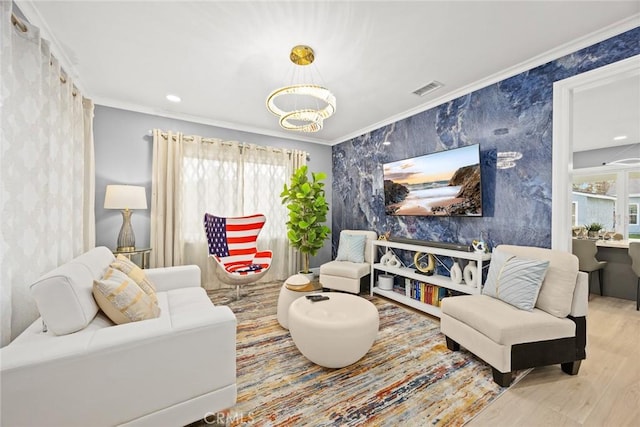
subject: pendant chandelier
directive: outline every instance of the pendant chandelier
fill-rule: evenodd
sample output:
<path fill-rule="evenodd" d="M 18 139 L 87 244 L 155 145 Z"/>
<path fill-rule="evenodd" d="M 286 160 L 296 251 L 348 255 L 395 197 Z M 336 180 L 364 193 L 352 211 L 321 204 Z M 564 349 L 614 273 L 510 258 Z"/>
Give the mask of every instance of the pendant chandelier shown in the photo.
<path fill-rule="evenodd" d="M 274 90 L 267 99 L 267 106 L 268 110 L 279 117 L 279 123 L 281 127 L 287 130 L 303 132 L 316 132 L 322 129 L 324 120 L 334 114 L 336 107 L 336 98 L 329 90 L 319 85 L 311 83 L 307 84 L 293 84 Z M 306 67 L 312 64 L 315 58 L 313 49 L 304 45 L 299 45 L 292 48 L 290 55 L 291 62 L 300 67 Z M 276 100 L 282 104 L 276 106 Z"/>

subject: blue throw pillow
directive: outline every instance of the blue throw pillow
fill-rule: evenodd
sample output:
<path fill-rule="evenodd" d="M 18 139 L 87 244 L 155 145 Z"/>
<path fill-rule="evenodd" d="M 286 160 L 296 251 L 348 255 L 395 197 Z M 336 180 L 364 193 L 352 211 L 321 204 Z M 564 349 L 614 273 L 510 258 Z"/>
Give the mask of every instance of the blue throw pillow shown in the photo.
<path fill-rule="evenodd" d="M 543 281 L 549 265 L 549 261 L 543 260 L 523 259 L 496 249 L 492 255 L 489 271 L 482 293 L 501 300 L 523 310 L 532 311 L 534 307 Z"/>
<path fill-rule="evenodd" d="M 360 235 L 341 233 L 336 261 L 348 261 L 356 263 L 364 263 L 364 253 L 366 241 L 366 235 Z"/>

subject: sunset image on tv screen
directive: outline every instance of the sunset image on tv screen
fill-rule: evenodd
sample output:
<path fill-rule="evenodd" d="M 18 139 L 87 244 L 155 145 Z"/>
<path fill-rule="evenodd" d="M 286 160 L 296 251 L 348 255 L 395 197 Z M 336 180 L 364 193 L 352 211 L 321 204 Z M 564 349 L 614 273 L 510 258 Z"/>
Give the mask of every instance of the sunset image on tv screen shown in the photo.
<path fill-rule="evenodd" d="M 479 150 L 478 144 L 383 164 L 385 205 L 385 210 L 388 215 L 482 216 L 482 195 Z"/>

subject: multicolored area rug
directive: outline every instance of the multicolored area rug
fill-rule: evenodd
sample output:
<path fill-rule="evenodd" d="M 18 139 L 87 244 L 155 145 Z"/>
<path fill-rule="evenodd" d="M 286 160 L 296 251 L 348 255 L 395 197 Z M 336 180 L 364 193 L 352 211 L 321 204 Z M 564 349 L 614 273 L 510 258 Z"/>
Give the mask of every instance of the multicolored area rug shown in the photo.
<path fill-rule="evenodd" d="M 341 369 L 323 368 L 309 361 L 297 350 L 288 331 L 280 326 L 275 317 L 280 283 L 243 287 L 246 294 L 238 301 L 229 300 L 236 293 L 228 289 L 208 291 L 214 304 L 228 305 L 238 317 L 237 354 L 237 374 L 238 396 L 237 404 L 222 416 L 226 425 L 287 426 L 344 426 L 377 425 L 383 426 L 416 425 L 460 426 L 471 419 L 505 390 L 493 382 L 490 367 L 466 351 L 452 352 L 448 350 L 436 320 L 378 297 L 368 298 L 377 306 L 380 317 L 380 327 L 377 339 L 371 349 L 359 362 Z"/>

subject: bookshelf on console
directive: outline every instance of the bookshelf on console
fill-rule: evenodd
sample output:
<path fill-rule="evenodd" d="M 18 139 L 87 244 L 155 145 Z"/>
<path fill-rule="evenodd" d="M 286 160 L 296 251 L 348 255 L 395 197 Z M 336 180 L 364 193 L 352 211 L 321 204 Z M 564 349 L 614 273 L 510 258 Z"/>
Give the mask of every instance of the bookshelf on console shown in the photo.
<path fill-rule="evenodd" d="M 478 281 L 477 286 L 469 286 L 463 281 L 458 284 L 454 283 L 450 277 L 436 274 L 430 275 L 418 273 L 413 268 L 403 267 L 397 267 L 375 263 L 371 263 L 371 278 L 370 295 L 377 294 L 437 317 L 441 317 L 441 311 L 439 307 L 415 299 L 392 290 L 383 290 L 376 286 L 376 273 L 387 273 L 397 276 L 425 282 L 434 285 L 467 294 L 480 294 L 482 287 L 482 271 L 492 257 L 490 253 L 463 251 L 426 245 L 382 240 L 371 241 L 373 254 L 381 247 L 385 252 L 393 249 L 430 254 L 436 258 L 436 262 L 441 263 L 440 257 L 446 257 L 471 261 L 476 261 L 476 270 L 474 276 Z"/>

